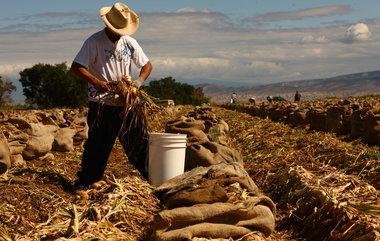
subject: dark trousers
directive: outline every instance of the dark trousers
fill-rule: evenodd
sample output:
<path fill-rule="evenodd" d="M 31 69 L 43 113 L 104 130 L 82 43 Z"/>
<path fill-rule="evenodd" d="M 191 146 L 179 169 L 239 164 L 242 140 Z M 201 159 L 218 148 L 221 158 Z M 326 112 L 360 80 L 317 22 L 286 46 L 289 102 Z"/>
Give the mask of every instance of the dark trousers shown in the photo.
<path fill-rule="evenodd" d="M 89 185 L 102 179 L 107 163 L 110 154 L 116 139 L 118 137 L 131 164 L 141 173 L 144 178 L 148 179 L 148 138 L 146 133 L 144 133 L 141 123 L 132 120 L 133 113 L 129 112 L 128 116 L 124 117 L 124 108 L 104 105 L 94 102 L 90 102 L 87 120 L 89 128 L 88 138 L 85 144 L 82 159 L 81 169 L 78 173 L 78 182 L 83 185 Z"/>

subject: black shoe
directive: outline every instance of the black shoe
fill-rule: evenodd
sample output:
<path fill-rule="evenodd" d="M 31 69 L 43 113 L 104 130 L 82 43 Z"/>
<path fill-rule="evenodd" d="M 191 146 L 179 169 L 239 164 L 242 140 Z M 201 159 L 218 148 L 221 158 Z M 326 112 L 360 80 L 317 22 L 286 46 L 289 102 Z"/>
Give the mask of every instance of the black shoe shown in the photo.
<path fill-rule="evenodd" d="M 73 185 L 73 189 L 74 191 L 81 190 L 87 190 L 91 189 L 90 185 L 81 184 L 80 182 L 76 181 L 75 181 Z"/>

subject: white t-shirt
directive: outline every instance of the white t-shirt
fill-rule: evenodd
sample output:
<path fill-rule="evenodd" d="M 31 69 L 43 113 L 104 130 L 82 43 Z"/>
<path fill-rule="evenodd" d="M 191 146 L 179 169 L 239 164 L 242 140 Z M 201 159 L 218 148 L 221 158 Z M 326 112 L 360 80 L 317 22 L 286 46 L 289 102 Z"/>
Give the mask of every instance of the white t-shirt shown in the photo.
<path fill-rule="evenodd" d="M 98 79 L 106 81 L 119 81 L 123 75 L 130 75 L 131 71 L 131 66 L 132 60 L 139 69 L 149 62 L 149 60 L 136 40 L 129 36 L 123 36 L 115 43 L 111 42 L 106 34 L 105 28 L 89 37 L 84 43 L 74 60 L 77 63 L 84 67 Z M 99 102 L 100 100 L 98 91 L 89 83 L 88 86 L 88 92 L 89 100 Z M 107 105 L 122 105 L 121 99 L 110 98 L 102 98 L 101 101 Z"/>

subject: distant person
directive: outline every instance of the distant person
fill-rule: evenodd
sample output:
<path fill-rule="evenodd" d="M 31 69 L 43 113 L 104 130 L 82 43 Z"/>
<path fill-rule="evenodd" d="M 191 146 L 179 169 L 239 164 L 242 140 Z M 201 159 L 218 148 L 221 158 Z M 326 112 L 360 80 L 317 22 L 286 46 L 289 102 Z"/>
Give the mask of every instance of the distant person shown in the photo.
<path fill-rule="evenodd" d="M 233 94 L 231 96 L 230 103 L 232 104 L 236 104 L 237 102 L 237 95 L 234 91 Z"/>
<path fill-rule="evenodd" d="M 250 97 L 249 99 L 249 103 L 253 105 L 257 104 L 256 103 L 255 97 Z"/>
<path fill-rule="evenodd" d="M 301 95 L 297 90 L 294 97 L 294 101 L 296 102 L 300 102 L 301 96 Z"/>

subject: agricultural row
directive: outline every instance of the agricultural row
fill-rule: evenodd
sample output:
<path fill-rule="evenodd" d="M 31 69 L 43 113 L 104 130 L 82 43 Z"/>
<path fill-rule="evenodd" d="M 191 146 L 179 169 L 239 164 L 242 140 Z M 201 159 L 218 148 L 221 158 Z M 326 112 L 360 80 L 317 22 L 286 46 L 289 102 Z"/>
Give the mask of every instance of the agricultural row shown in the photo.
<path fill-rule="evenodd" d="M 292 126 L 308 126 L 309 130 L 329 132 L 335 133 L 341 135 L 349 136 L 352 140 L 360 138 L 362 141 L 371 145 L 380 145 L 380 98 L 375 97 L 369 98 L 353 98 L 342 100 L 334 99 L 319 101 L 308 101 L 300 103 L 280 102 L 273 103 L 263 102 L 259 105 L 223 105 L 224 108 L 235 110 L 262 118 L 268 118 L 276 122 L 280 122 L 288 124 Z"/>
<path fill-rule="evenodd" d="M 297 238 L 304 240 L 356 240 L 380 240 L 379 216 L 380 208 L 379 200 L 380 196 L 379 187 L 380 173 L 379 169 L 380 153 L 376 147 L 369 147 L 360 143 L 349 143 L 340 140 L 330 133 L 316 132 L 310 132 L 301 128 L 292 128 L 281 123 L 275 123 L 270 120 L 258 118 L 245 113 L 217 108 L 215 113 L 226 121 L 230 126 L 229 143 L 244 155 L 246 169 L 257 185 L 276 203 L 278 210 L 276 229 L 271 240 L 293 240 Z"/>
<path fill-rule="evenodd" d="M 25 167 L 28 160 L 43 159 L 54 159 L 54 154 L 51 152 L 69 152 L 74 150 L 74 146 L 80 146 L 87 138 L 88 127 L 86 121 L 86 111 L 77 109 L 73 110 L 53 109 L 46 111 L 13 111 L 11 110 L 0 112 L 0 148 L 2 148 L 0 162 L 0 174 L 5 172 L 10 168 L 20 166 Z"/>

